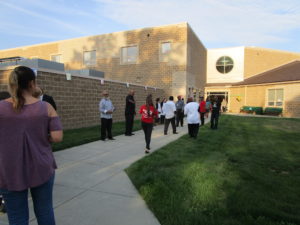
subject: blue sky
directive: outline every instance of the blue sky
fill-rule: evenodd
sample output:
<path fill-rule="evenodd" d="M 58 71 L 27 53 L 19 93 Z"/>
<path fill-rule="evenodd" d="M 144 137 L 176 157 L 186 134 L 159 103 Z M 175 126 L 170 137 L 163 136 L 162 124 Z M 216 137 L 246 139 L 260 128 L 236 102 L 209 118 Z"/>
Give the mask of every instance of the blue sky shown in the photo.
<path fill-rule="evenodd" d="M 217 48 L 237 46 L 255 46 L 289 51 L 300 52 L 300 0 L 294 0 L 167 0 L 71 0 L 0 0 L 0 49 L 4 49 L 67 39 L 84 36 L 94 35 L 154 26 L 173 24 L 181 22 L 188 22 L 204 45 L 208 48 Z"/>

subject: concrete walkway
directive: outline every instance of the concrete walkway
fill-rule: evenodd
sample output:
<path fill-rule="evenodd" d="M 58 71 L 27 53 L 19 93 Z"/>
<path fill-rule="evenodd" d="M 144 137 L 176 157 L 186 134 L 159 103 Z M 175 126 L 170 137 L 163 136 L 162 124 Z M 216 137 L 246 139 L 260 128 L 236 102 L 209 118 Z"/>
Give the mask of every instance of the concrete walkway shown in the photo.
<path fill-rule="evenodd" d="M 134 136 L 128 137 L 123 135 L 115 137 L 116 141 L 98 141 L 54 153 L 59 168 L 56 172 L 54 191 L 54 202 L 56 221 L 57 225 L 116 225 L 120 224 L 125 225 L 159 225 L 159 222 L 148 208 L 123 170 L 129 166 L 134 162 L 145 156 L 144 150 L 145 144 L 143 131 L 136 131 Z M 153 131 L 151 145 L 152 152 L 175 140 L 188 132 L 186 123 L 183 128 L 178 129 L 179 134 L 172 134 L 172 130 L 169 126 L 169 135 L 163 135 L 163 126 L 156 126 Z M 32 203 L 30 200 L 30 225 L 36 225 L 37 224 L 33 214 Z M 7 216 L 4 214 L 0 214 L 0 225 L 8 225 Z"/>

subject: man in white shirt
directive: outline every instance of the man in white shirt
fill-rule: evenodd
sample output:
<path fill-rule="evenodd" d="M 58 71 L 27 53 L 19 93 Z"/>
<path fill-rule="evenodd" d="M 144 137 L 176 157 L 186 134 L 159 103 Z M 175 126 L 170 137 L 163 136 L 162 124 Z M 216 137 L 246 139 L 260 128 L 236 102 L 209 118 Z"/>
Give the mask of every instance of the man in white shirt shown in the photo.
<path fill-rule="evenodd" d="M 106 137 L 111 140 L 115 140 L 112 136 L 112 131 L 111 133 L 112 127 L 112 115 L 115 110 L 115 109 L 111 101 L 108 96 L 109 96 L 108 92 L 106 90 L 101 94 L 103 94 L 103 98 L 101 100 L 99 104 L 99 109 L 101 116 L 101 140 L 104 141 L 105 141 Z"/>
<path fill-rule="evenodd" d="M 173 96 L 170 96 L 168 101 L 165 103 L 163 105 L 162 111 L 164 112 L 165 116 L 164 132 L 165 136 L 166 134 L 167 136 L 168 128 L 171 121 L 172 128 L 173 130 L 173 134 L 177 134 L 176 130 L 175 121 L 175 117 L 176 107 L 174 102 L 172 101 L 174 100 Z"/>
<path fill-rule="evenodd" d="M 199 104 L 196 102 L 194 102 L 192 97 L 189 97 L 184 109 L 184 114 L 187 115 L 188 131 L 190 137 L 195 138 L 196 138 L 199 130 L 200 117 L 199 112 Z"/>

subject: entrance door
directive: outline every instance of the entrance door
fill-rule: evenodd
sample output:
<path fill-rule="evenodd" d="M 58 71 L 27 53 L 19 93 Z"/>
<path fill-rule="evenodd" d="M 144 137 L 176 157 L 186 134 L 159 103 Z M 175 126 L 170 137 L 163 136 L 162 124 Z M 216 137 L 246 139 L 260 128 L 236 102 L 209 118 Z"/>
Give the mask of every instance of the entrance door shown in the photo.
<path fill-rule="evenodd" d="M 219 101 L 221 101 L 221 103 L 222 111 L 224 112 L 228 111 L 228 92 L 208 92 L 207 91 L 206 96 L 212 98 L 215 96 L 217 96 Z"/>

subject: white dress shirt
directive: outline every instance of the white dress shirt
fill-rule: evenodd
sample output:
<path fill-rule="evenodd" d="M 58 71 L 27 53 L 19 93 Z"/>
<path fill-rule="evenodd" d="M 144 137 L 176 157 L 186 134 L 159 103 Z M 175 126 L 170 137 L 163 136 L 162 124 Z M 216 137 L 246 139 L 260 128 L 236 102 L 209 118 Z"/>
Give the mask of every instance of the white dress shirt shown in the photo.
<path fill-rule="evenodd" d="M 176 107 L 174 102 L 172 101 L 167 101 L 167 102 L 163 104 L 163 108 L 162 110 L 164 114 L 166 119 L 170 119 L 174 117 L 175 116 L 174 112 L 176 111 Z"/>
<path fill-rule="evenodd" d="M 200 122 L 199 108 L 199 104 L 195 102 L 191 102 L 187 104 L 186 103 L 184 110 L 184 114 L 187 115 L 187 123 L 190 124 L 199 124 Z"/>

